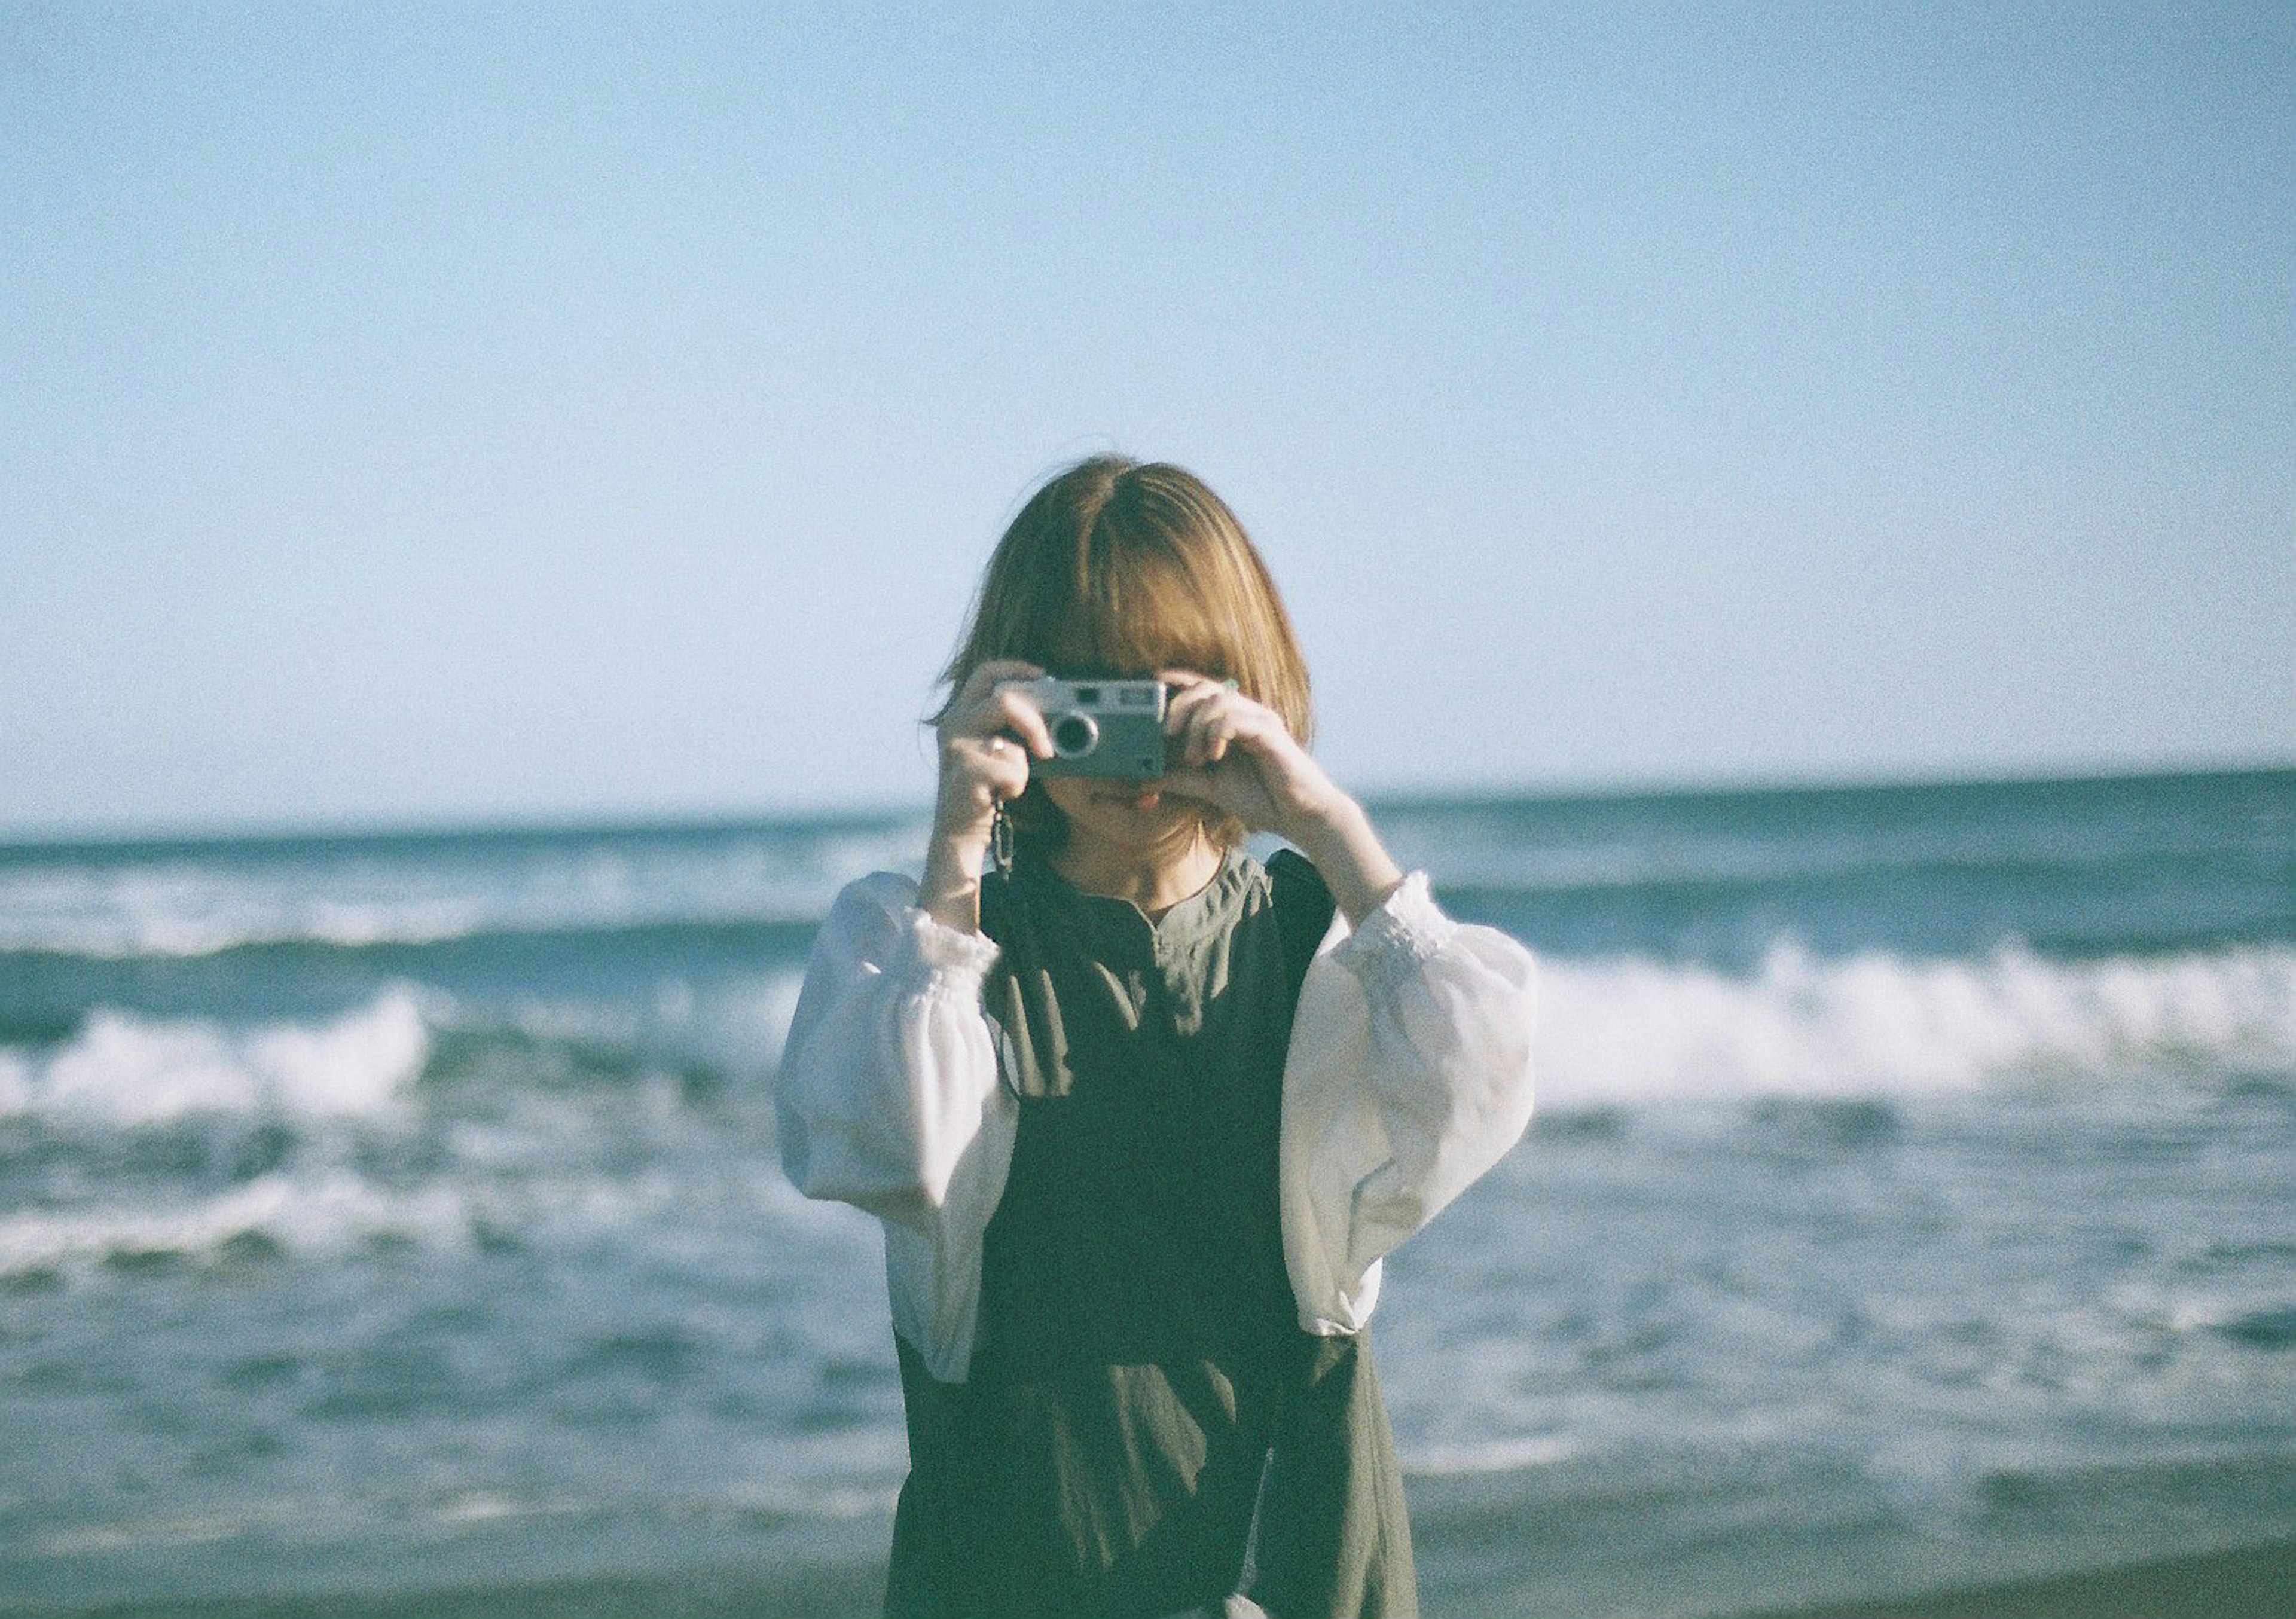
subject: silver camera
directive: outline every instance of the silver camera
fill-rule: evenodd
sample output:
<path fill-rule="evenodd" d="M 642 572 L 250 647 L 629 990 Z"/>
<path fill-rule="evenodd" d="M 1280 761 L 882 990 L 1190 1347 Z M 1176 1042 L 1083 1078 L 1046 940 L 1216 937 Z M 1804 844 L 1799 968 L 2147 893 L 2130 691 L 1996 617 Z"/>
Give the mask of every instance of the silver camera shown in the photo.
<path fill-rule="evenodd" d="M 1046 676 L 1022 685 L 1041 709 L 1054 750 L 1054 757 L 1032 762 L 1031 769 L 1044 775 L 1147 779 L 1161 777 L 1166 768 L 1164 723 L 1168 689 L 1155 680 L 1070 680 Z"/>

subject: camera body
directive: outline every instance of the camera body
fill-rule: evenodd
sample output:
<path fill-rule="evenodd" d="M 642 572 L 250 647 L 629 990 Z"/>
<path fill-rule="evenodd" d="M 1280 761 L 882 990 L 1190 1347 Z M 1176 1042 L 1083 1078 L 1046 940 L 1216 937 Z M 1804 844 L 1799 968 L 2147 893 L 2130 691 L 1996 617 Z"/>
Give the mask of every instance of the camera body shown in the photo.
<path fill-rule="evenodd" d="M 1167 765 L 1164 724 L 1168 691 L 1164 683 L 1152 679 L 1070 680 L 1047 675 L 1022 685 L 1040 708 L 1055 750 L 1054 757 L 1031 762 L 1032 771 L 1044 775 L 1145 780 L 1162 776 Z"/>

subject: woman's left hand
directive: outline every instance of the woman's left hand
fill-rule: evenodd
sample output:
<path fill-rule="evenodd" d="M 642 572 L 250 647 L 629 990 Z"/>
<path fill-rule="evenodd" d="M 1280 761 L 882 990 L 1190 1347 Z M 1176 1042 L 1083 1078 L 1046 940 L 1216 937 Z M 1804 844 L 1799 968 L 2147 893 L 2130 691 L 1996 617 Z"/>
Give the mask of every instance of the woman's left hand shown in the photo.
<path fill-rule="evenodd" d="M 1249 830 L 1273 832 L 1296 846 L 1317 865 L 1351 922 L 1359 924 L 1402 880 L 1358 804 L 1336 786 L 1274 711 L 1229 685 L 1185 670 L 1166 670 L 1156 676 L 1171 687 L 1165 725 L 1173 761 L 1160 782 L 1164 791 L 1204 801 L 1238 818 Z"/>
<path fill-rule="evenodd" d="M 1156 676 L 1172 689 L 1164 719 L 1171 763 L 1160 784 L 1168 792 L 1208 802 L 1240 820 L 1251 831 L 1271 831 L 1298 844 L 1310 826 L 1329 819 L 1344 797 L 1310 755 L 1293 739 L 1280 715 L 1228 684 L 1185 670 L 1164 670 Z"/>

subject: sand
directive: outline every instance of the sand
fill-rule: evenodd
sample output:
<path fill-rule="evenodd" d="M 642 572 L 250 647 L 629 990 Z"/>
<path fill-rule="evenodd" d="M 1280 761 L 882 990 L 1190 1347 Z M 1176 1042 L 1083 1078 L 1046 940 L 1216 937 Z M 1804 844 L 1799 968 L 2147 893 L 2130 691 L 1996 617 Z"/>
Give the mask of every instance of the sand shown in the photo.
<path fill-rule="evenodd" d="M 2296 1615 L 2296 1541 L 2272 1545 L 1922 1597 L 1783 1611 L 1759 1619 L 2177 1619 L 2181 1615 L 2224 1619 L 2290 1619 Z"/>
<path fill-rule="evenodd" d="M 876 1614 L 881 1584 L 877 1568 L 844 1564 L 720 1570 L 674 1576 L 476 1587 L 451 1591 L 147 1604 L 69 1609 L 4 1609 L 15 1619 L 865 1619 Z M 1746 1619 L 2288 1619 L 2296 1615 L 2296 1540 L 2269 1545 L 1919 1597 L 1779 1610 Z M 1538 1612 L 1538 1592 L 1517 1586 L 1476 1593 L 1447 1582 L 1440 1602 L 1431 1592 L 1426 1619 L 1480 1619 L 1483 1614 Z"/>

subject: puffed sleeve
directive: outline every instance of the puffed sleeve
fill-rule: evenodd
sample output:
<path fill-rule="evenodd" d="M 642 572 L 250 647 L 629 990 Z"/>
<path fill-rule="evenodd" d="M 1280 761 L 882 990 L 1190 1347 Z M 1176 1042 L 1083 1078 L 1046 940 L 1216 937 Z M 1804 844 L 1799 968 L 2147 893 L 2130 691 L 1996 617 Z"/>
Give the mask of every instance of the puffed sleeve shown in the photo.
<path fill-rule="evenodd" d="M 1454 922 L 1431 900 L 1424 873 L 1414 873 L 1351 935 L 1338 922 L 1304 980 L 1284 1075 L 1280 1172 L 1285 1255 L 1305 1329 L 1325 1335 L 1359 1330 L 1377 1303 L 1382 1257 L 1421 1228 L 1502 1157 L 1526 1131 L 1532 1110 L 1531 1048 L 1536 1002 L 1536 964 L 1528 949 L 1494 928 Z"/>
<path fill-rule="evenodd" d="M 1017 1104 L 998 1081 L 995 1029 L 982 1011 L 980 984 L 997 951 L 989 940 L 947 928 L 916 907 L 914 881 L 882 872 L 849 885 L 818 932 L 775 1085 L 777 1125 L 783 1169 L 806 1197 L 847 1202 L 878 1216 L 884 1228 L 894 1325 L 942 1381 L 961 1381 L 969 1364 L 978 1312 L 982 1236 L 1003 1191 L 1014 1140 Z"/>

